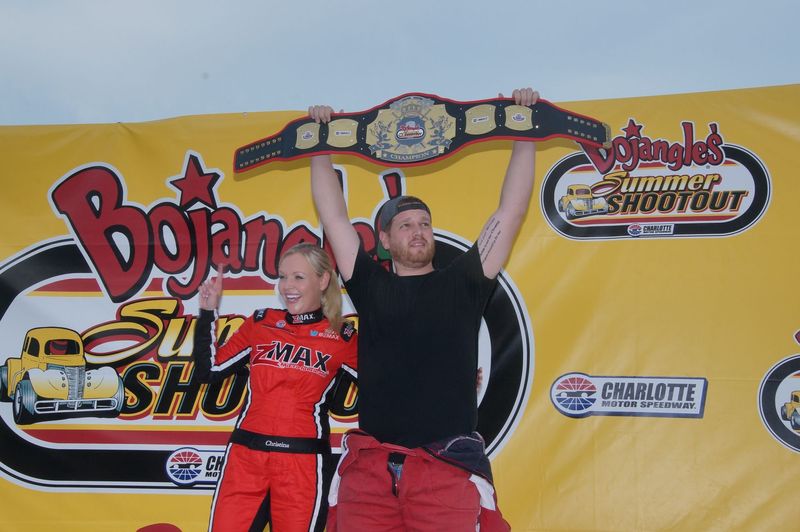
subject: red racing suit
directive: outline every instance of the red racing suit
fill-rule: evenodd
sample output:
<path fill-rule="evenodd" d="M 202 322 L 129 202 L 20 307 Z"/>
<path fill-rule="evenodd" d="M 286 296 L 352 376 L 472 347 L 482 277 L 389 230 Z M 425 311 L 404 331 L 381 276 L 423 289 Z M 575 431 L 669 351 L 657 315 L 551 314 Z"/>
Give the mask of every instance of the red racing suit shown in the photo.
<path fill-rule="evenodd" d="M 268 520 L 275 531 L 323 530 L 327 510 L 326 500 L 330 479 L 324 466 L 330 461 L 328 409 L 340 383 L 350 383 L 355 376 L 357 339 L 353 325 L 347 321 L 339 332 L 332 331 L 321 311 L 297 315 L 276 309 L 261 309 L 248 318 L 223 346 L 216 346 L 216 312 L 202 310 L 195 329 L 194 357 L 196 378 L 202 382 L 213 382 L 241 370 L 249 363 L 248 395 L 226 450 L 225 463 L 212 503 L 210 530 L 245 530 L 265 524 L 258 521 Z"/>

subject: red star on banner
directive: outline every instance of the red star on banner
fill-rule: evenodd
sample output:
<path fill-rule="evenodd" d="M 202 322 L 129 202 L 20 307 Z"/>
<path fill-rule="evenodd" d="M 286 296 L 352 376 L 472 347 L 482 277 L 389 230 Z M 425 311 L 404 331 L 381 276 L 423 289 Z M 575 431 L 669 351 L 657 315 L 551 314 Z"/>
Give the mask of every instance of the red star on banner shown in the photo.
<path fill-rule="evenodd" d="M 629 119 L 629 123 L 628 123 L 627 127 L 622 129 L 625 133 L 627 138 L 631 138 L 636 137 L 641 138 L 641 132 L 642 126 L 635 123 L 634 119 Z"/>
<path fill-rule="evenodd" d="M 180 206 L 187 209 L 197 203 L 201 203 L 212 209 L 217 209 L 216 196 L 213 189 L 221 176 L 218 172 L 206 172 L 198 156 L 193 154 L 189 157 L 182 177 L 177 177 L 168 182 L 169 184 L 179 191 Z"/>

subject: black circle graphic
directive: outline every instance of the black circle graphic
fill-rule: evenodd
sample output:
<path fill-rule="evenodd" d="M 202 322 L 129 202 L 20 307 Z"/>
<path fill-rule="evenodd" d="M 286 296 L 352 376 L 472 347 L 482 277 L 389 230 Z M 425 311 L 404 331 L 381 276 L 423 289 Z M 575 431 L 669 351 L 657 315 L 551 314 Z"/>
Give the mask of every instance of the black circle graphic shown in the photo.
<path fill-rule="evenodd" d="M 793 430 L 782 420 L 775 406 L 778 388 L 785 379 L 800 372 L 800 355 L 795 355 L 779 362 L 768 371 L 760 385 L 758 399 L 759 410 L 762 421 L 770 433 L 781 443 L 795 452 L 800 452 L 800 433 Z"/>
<path fill-rule="evenodd" d="M 204 485 L 176 486 L 164 482 L 164 465 L 173 450 L 51 448 L 36 445 L 26 440 L 5 423 L 0 423 L 0 469 L 20 483 L 43 487 L 77 488 L 82 487 L 117 488 L 121 485 L 133 489 L 210 489 Z M 532 380 L 533 356 L 533 339 L 525 317 L 524 304 L 502 272 L 498 277 L 499 283 L 488 303 L 484 316 L 492 340 L 491 369 L 486 392 L 479 408 L 479 430 L 485 439 L 488 455 L 496 452 L 509 437 L 521 415 Z M 8 310 L 16 297 L 32 287 L 59 276 L 92 273 L 87 261 L 73 240 L 65 239 L 47 243 L 30 250 L 7 264 L 0 272 L 0 321 Z M 446 263 L 466 249 L 467 245 L 450 236 L 437 234 L 437 264 Z"/>

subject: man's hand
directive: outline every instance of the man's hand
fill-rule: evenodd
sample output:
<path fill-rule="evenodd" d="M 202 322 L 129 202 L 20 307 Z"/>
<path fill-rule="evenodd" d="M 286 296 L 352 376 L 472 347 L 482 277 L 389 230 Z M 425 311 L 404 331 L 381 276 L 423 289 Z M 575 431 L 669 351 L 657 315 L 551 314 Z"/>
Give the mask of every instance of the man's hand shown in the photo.
<path fill-rule="evenodd" d="M 512 92 L 512 97 L 517 105 L 530 106 L 535 104 L 539 98 L 539 92 L 532 89 L 531 87 L 516 89 Z M 499 93 L 499 98 L 504 98 L 504 94 Z"/>
<path fill-rule="evenodd" d="M 199 290 L 200 300 L 200 308 L 204 310 L 217 310 L 219 306 L 223 291 L 223 286 L 222 267 L 220 264 L 217 268 L 217 272 L 216 277 L 207 280 L 201 285 Z"/>
<path fill-rule="evenodd" d="M 309 107 L 308 111 L 309 117 L 317 123 L 326 123 L 330 122 L 331 118 L 334 113 L 334 109 L 330 106 L 324 105 L 314 105 Z"/>

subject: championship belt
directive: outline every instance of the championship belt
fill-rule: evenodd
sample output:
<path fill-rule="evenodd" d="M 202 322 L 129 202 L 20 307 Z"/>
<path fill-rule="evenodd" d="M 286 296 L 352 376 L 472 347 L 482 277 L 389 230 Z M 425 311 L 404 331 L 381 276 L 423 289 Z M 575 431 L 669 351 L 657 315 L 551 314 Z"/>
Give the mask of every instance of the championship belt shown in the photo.
<path fill-rule="evenodd" d="M 408 93 L 364 112 L 334 114 L 328 124 L 317 123 L 308 116 L 292 121 L 280 132 L 237 149 L 234 156 L 234 172 L 243 172 L 273 161 L 284 161 L 321 154 L 348 153 L 387 166 L 409 166 L 426 164 L 440 157 L 445 157 L 474 142 L 496 139 L 529 140 L 541 141 L 557 137 L 566 138 L 594 147 L 609 147 L 610 129 L 608 125 L 595 119 L 565 110 L 541 99 L 531 106 L 516 105 L 510 97 L 468 102 L 460 102 L 420 93 Z"/>

